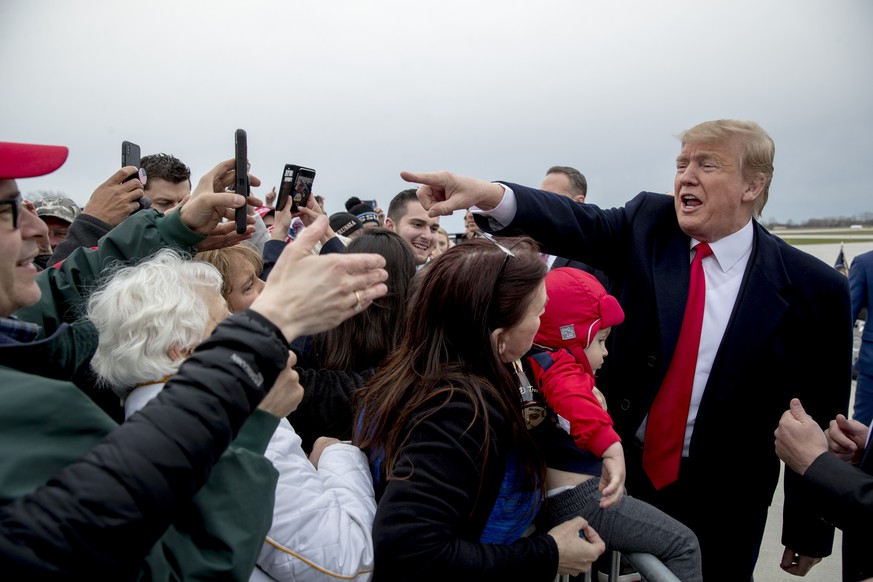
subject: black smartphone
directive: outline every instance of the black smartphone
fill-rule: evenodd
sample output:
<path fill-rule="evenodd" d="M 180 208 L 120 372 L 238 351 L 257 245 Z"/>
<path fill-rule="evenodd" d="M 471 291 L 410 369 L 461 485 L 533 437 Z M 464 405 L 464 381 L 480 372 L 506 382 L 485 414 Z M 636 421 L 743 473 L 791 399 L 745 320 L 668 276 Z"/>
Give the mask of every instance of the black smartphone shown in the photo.
<path fill-rule="evenodd" d="M 314 169 L 292 164 L 286 164 L 284 168 L 279 192 L 277 196 L 276 205 L 276 210 L 281 211 L 290 199 L 292 212 L 297 212 L 300 207 L 306 207 L 308 199 L 312 192 L 312 187 L 316 172 Z"/>
<path fill-rule="evenodd" d="M 235 133 L 235 175 L 234 190 L 238 193 L 247 198 L 249 194 L 248 162 L 247 155 L 247 136 L 245 131 L 241 129 L 237 129 Z M 236 233 L 241 234 L 246 233 L 247 223 L 247 203 L 235 210 Z"/>
<path fill-rule="evenodd" d="M 375 210 L 378 206 L 377 201 L 374 199 L 370 200 L 361 200 L 361 203 L 365 204 L 369 206 L 373 209 Z"/>
<path fill-rule="evenodd" d="M 129 141 L 122 141 L 122 157 L 121 159 L 122 167 L 131 166 L 135 166 L 138 170 L 141 165 L 141 151 L 140 146 Z M 138 172 L 132 174 L 123 180 L 124 183 L 138 176 Z"/>

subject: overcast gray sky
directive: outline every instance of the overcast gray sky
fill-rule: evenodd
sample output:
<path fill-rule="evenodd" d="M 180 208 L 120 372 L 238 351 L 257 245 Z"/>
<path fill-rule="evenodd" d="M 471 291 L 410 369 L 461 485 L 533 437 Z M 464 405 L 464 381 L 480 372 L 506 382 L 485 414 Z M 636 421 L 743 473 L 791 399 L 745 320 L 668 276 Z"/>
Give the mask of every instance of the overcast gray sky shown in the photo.
<path fill-rule="evenodd" d="M 81 203 L 120 165 L 120 142 L 126 139 L 140 144 L 144 153 L 170 152 L 190 165 L 196 178 L 232 153 L 234 129 L 247 129 L 252 170 L 268 187 L 277 185 L 285 162 L 316 168 L 315 191 L 326 197 L 328 213 L 340 211 L 347 197 L 376 198 L 383 207 L 405 186 L 398 172 L 444 170 L 537 186 L 551 164 L 576 166 L 589 178 L 589 202 L 617 207 L 641 190 L 671 191 L 678 132 L 707 119 L 738 118 L 758 121 L 776 141 L 776 171 L 765 219 L 793 220 L 873 212 L 873 2 L 868 0 L 592 1 L 339 1 L 307 2 L 151 0 L 147 2 L 32 0 L 4 0 L 0 5 L 0 140 L 68 145 L 71 156 L 60 170 L 46 177 L 20 181 L 21 191 L 62 190 Z M 462 216 L 442 219 L 449 232 L 462 231 Z"/>

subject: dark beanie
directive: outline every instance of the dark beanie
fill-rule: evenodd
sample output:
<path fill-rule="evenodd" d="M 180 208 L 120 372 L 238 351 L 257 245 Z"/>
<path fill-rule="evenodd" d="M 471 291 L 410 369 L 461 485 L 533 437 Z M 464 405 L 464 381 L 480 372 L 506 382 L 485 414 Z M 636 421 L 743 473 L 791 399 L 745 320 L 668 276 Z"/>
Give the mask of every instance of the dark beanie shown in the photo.
<path fill-rule="evenodd" d="M 372 207 L 366 204 L 361 203 L 350 208 L 349 212 L 354 215 L 363 223 L 373 223 L 380 227 L 381 225 L 378 216 Z"/>
<path fill-rule="evenodd" d="M 362 222 L 354 215 L 347 212 L 339 212 L 331 215 L 329 221 L 331 229 L 338 235 L 349 237 L 348 236 L 363 227 Z"/>

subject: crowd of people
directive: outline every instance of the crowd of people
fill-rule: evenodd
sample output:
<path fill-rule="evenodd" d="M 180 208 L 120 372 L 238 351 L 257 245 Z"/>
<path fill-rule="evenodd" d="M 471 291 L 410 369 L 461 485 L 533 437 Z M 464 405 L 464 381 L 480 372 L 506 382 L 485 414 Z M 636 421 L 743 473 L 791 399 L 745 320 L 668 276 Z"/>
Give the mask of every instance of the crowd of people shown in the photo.
<path fill-rule="evenodd" d="M 375 197 L 350 197 L 343 210 L 326 217 L 321 196 L 277 208 L 275 188 L 264 197 L 233 191 L 235 160 L 220 162 L 194 185 L 189 167 L 169 153 L 153 154 L 110 175 L 81 208 L 62 194 L 30 199 L 20 193 L 28 178 L 63 170 L 66 147 L 0 142 L 0 372 L 3 376 L 0 443 L 0 570 L 11 579 L 74 578 L 122 579 L 349 580 L 543 580 L 590 571 L 607 549 L 654 554 L 678 580 L 751 580 L 782 459 L 786 465 L 782 569 L 801 577 L 832 552 L 834 525 L 844 531 L 844 580 L 873 577 L 862 550 L 873 506 L 873 455 L 866 455 L 871 397 L 857 398 L 854 419 L 847 419 L 852 372 L 852 325 L 870 300 L 867 260 L 859 256 L 848 277 L 768 233 L 758 222 L 773 177 L 774 141 L 754 122 L 718 119 L 683 131 L 672 195 L 643 191 L 619 209 L 589 204 L 586 176 L 571 166 L 551 166 L 538 189 L 443 173 L 400 173 L 413 187 L 396 192 L 383 212 Z M 439 223 L 440 216 L 465 212 L 465 233 L 453 238 Z M 862 348 L 858 385 L 867 395 L 873 369 Z M 246 206 L 248 226 L 239 234 L 233 216 Z"/>

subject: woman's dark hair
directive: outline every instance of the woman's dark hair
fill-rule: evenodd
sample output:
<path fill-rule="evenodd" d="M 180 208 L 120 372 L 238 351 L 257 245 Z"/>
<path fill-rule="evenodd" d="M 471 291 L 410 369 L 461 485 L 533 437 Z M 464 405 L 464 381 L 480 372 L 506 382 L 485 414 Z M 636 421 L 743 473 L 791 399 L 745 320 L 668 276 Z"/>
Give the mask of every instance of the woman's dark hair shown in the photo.
<path fill-rule="evenodd" d="M 346 253 L 374 253 L 383 256 L 386 260 L 388 294 L 375 301 L 363 312 L 348 319 L 336 327 L 315 337 L 314 346 L 316 358 L 322 368 L 358 372 L 376 367 L 396 348 L 405 322 L 410 292 L 410 281 L 416 271 L 416 259 L 409 245 L 397 233 L 384 228 L 363 229 L 363 234 L 352 240 L 346 248 Z"/>
<path fill-rule="evenodd" d="M 371 382 L 356 395 L 357 417 L 355 443 L 365 450 L 377 451 L 382 455 L 380 469 L 382 482 L 391 477 L 400 452 L 411 430 L 424 419 L 419 413 L 424 407 L 439 408 L 458 392 L 465 394 L 474 405 L 474 418 L 481 418 L 485 426 L 481 465 L 486 464 L 491 430 L 486 401 L 510 421 L 514 450 L 525 476 L 542 488 L 545 469 L 522 419 L 518 380 L 501 360 L 491 340 L 491 333 L 498 328 L 510 328 L 520 322 L 544 279 L 547 268 L 531 238 L 500 239 L 500 243 L 515 255 L 509 256 L 491 240 L 480 238 L 467 241 L 449 249 L 430 263 L 418 274 L 402 339 L 397 351 L 380 369 Z"/>

